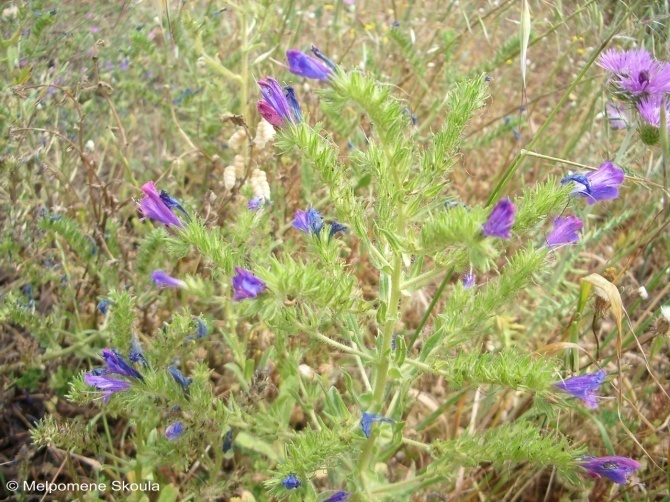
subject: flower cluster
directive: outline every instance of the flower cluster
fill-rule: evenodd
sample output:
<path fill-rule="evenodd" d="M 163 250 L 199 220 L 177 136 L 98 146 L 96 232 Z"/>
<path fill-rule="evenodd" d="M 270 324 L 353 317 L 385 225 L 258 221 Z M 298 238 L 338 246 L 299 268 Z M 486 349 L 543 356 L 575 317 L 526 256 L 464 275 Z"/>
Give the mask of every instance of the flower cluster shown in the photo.
<path fill-rule="evenodd" d="M 188 218 L 188 214 L 180 204 L 165 191 L 158 192 L 152 180 L 142 186 L 141 188 L 145 196 L 139 203 L 142 214 L 146 217 L 163 223 L 168 226 L 182 227 L 183 225 L 171 209 L 176 208 Z"/>
<path fill-rule="evenodd" d="M 302 121 L 302 117 L 299 105 L 295 95 L 294 89 L 290 86 L 281 87 L 277 80 L 271 77 L 267 77 L 266 80 L 260 80 L 257 82 L 260 88 L 263 99 L 257 103 L 257 108 L 261 116 L 273 126 L 280 129 L 284 127 L 288 124 L 298 124 Z"/>
<path fill-rule="evenodd" d="M 112 394 L 127 390 L 131 385 L 131 381 L 109 376 L 112 375 L 117 375 L 128 378 L 132 380 L 144 380 L 141 374 L 128 363 L 119 352 L 113 349 L 103 349 L 102 356 L 106 363 L 105 367 L 96 369 L 84 375 L 84 379 L 87 384 L 101 391 L 105 403 L 108 402 Z"/>
<path fill-rule="evenodd" d="M 295 228 L 310 235 L 314 235 L 318 238 L 324 225 L 324 219 L 318 210 L 310 207 L 306 211 L 298 210 L 296 211 L 292 225 Z M 347 231 L 347 226 L 343 225 L 336 221 L 334 221 L 330 225 L 329 236 L 329 240 L 338 233 Z"/>

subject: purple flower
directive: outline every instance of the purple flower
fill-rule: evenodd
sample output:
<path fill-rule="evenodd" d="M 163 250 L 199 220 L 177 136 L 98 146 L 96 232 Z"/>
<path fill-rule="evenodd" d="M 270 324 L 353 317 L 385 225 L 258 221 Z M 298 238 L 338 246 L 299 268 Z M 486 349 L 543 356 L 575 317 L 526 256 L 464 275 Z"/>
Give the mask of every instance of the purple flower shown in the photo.
<path fill-rule="evenodd" d="M 302 77 L 324 81 L 326 81 L 330 75 L 330 69 L 319 60 L 303 53 L 303 52 L 296 50 L 287 50 L 286 55 L 289 65 L 289 71 L 294 74 Z"/>
<path fill-rule="evenodd" d="M 468 289 L 472 288 L 475 284 L 476 280 L 476 275 L 471 271 L 462 276 L 462 282 L 464 289 Z"/>
<path fill-rule="evenodd" d="M 106 375 L 98 375 L 92 372 L 84 374 L 84 381 L 90 386 L 102 391 L 102 395 L 106 404 L 108 402 L 112 394 L 126 390 L 130 387 L 131 383 L 119 379 L 110 377 Z"/>
<path fill-rule="evenodd" d="M 265 198 L 261 196 L 257 196 L 249 200 L 247 207 L 250 210 L 255 211 L 261 208 L 263 204 Z"/>
<path fill-rule="evenodd" d="M 146 195 L 140 202 L 140 207 L 144 216 L 162 223 L 168 226 L 173 225 L 177 227 L 182 227 L 182 224 L 159 194 L 153 182 L 149 181 L 142 186 L 142 190 Z"/>
<path fill-rule="evenodd" d="M 160 287 L 177 288 L 185 288 L 187 284 L 183 281 L 172 277 L 161 270 L 156 270 L 151 273 L 151 278 L 156 286 Z"/>
<path fill-rule="evenodd" d="M 184 427 L 182 421 L 177 421 L 172 424 L 166 428 L 165 432 L 165 436 L 171 441 L 175 439 L 179 436 L 184 432 Z"/>
<path fill-rule="evenodd" d="M 300 110 L 292 88 L 287 87 L 283 89 L 275 79 L 271 77 L 267 77 L 266 81 L 260 80 L 257 82 L 260 88 L 263 99 L 257 103 L 258 110 L 262 117 L 272 125 L 280 129 L 288 123 L 297 124 L 301 122 Z"/>
<path fill-rule="evenodd" d="M 93 25 L 90 29 L 91 32 L 94 33 L 98 33 L 100 29 L 101 28 L 97 25 Z"/>
<path fill-rule="evenodd" d="M 589 205 L 593 204 L 597 201 L 614 199 L 619 196 L 618 188 L 624 179 L 624 172 L 610 161 L 606 161 L 595 171 L 589 172 L 585 175 L 581 174 L 575 174 L 568 176 L 561 181 L 562 184 L 572 181 L 583 186 L 575 189 L 572 193 L 586 198 Z"/>
<path fill-rule="evenodd" d="M 510 231 L 513 225 L 516 208 L 514 204 L 508 199 L 503 199 L 494 207 L 482 229 L 482 231 L 485 236 L 502 238 L 506 239 L 510 238 Z"/>
<path fill-rule="evenodd" d="M 266 283 L 253 275 L 250 271 L 237 267 L 236 268 L 237 275 L 232 278 L 234 294 L 233 300 L 238 301 L 245 299 L 255 298 L 266 290 Z"/>
<path fill-rule="evenodd" d="M 634 96 L 661 94 L 670 91 L 670 65 L 655 60 L 647 50 L 642 49 L 619 52 L 611 48 L 603 54 L 598 63 L 602 67 L 611 72 L 614 77 L 613 81 L 618 87 Z"/>
<path fill-rule="evenodd" d="M 630 458 L 614 456 L 607 456 L 605 457 L 588 457 L 580 461 L 580 465 L 594 478 L 605 477 L 616 483 L 623 485 L 627 483 L 627 479 L 630 474 L 641 467 L 640 463 Z"/>
<path fill-rule="evenodd" d="M 337 71 L 337 66 L 328 58 L 322 53 L 320 51 L 314 44 L 311 49 L 314 55 L 323 61 L 331 70 L 336 71 Z"/>
<path fill-rule="evenodd" d="M 281 482 L 281 483 L 287 490 L 291 490 L 296 489 L 301 487 L 301 482 L 294 474 L 290 474 L 284 478 Z"/>
<path fill-rule="evenodd" d="M 670 131 L 670 103 L 667 102 L 662 95 L 653 95 L 641 99 L 637 106 L 640 116 L 650 125 L 654 127 L 659 128 L 661 124 L 661 106 L 665 105 L 666 125 Z"/>
<path fill-rule="evenodd" d="M 104 373 L 110 373 L 133 378 L 136 378 L 143 381 L 143 378 L 141 374 L 126 362 L 122 355 L 117 351 L 113 349 L 102 349 L 102 356 L 105 361 L 107 367 Z"/>
<path fill-rule="evenodd" d="M 186 378 L 180 370 L 172 365 L 167 368 L 169 372 L 173 378 L 182 388 L 182 389 L 187 396 L 189 395 L 189 388 L 193 378 Z"/>
<path fill-rule="evenodd" d="M 346 232 L 346 231 L 348 227 L 334 220 L 330 227 L 329 235 L 329 239 L 330 239 L 340 232 Z"/>
<path fill-rule="evenodd" d="M 340 490 L 335 493 L 323 501 L 324 502 L 347 502 L 350 496 L 350 493 L 346 491 L 342 490 Z"/>
<path fill-rule="evenodd" d="M 626 111 L 618 104 L 612 102 L 608 102 L 606 106 L 606 111 L 607 117 L 609 121 L 610 127 L 615 130 L 624 129 L 628 127 L 628 117 Z"/>
<path fill-rule="evenodd" d="M 598 397 L 595 393 L 605 378 L 605 372 L 601 370 L 595 373 L 591 374 L 573 377 L 555 384 L 554 386 L 567 393 L 584 401 L 585 405 L 589 408 L 593 409 L 598 407 L 596 399 Z"/>
<path fill-rule="evenodd" d="M 180 211 L 190 220 L 190 216 L 188 214 L 178 201 L 169 195 L 165 190 L 161 190 L 160 194 L 160 198 L 167 207 L 171 209 L 176 207 Z"/>
<path fill-rule="evenodd" d="M 364 434 L 366 438 L 370 438 L 372 422 L 379 422 L 394 423 L 394 420 L 380 415 L 372 414 L 364 412 L 361 419 L 361 427 Z"/>
<path fill-rule="evenodd" d="M 296 210 L 296 211 L 292 225 L 295 228 L 309 234 L 313 233 L 318 236 L 319 236 L 323 226 L 323 216 L 315 209 L 309 207 L 307 211 Z"/>
<path fill-rule="evenodd" d="M 554 221 L 554 229 L 549 235 L 546 240 L 547 244 L 550 249 L 557 246 L 577 242 L 579 239 L 578 231 L 582 229 L 583 223 L 577 216 L 569 216 L 567 217 L 557 217 Z"/>

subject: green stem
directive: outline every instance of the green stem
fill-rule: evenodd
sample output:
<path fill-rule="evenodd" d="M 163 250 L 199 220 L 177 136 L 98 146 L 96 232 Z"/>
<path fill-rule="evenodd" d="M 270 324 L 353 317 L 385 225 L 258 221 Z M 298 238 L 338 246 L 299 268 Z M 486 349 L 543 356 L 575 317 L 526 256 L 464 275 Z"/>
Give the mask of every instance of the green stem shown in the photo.
<path fill-rule="evenodd" d="M 241 85 L 241 105 L 240 109 L 242 117 L 248 123 L 249 119 L 248 112 L 248 98 L 247 94 L 248 90 L 248 55 L 249 51 L 248 44 L 248 28 L 247 17 L 248 3 L 246 1 L 241 13 L 240 21 L 242 32 L 240 67 Z"/>
<path fill-rule="evenodd" d="M 435 294 L 419 325 L 413 335 L 412 338 L 407 345 L 407 352 L 409 353 L 425 325 L 436 304 L 444 290 L 453 273 L 454 269 L 452 267 L 447 273 Z"/>

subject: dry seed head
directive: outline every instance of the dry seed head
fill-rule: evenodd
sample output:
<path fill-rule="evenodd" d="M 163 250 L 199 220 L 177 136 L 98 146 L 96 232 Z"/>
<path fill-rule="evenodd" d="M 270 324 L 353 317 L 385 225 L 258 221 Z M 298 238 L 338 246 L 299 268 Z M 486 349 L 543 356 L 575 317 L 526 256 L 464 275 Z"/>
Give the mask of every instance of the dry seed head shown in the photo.
<path fill-rule="evenodd" d="M 223 179 L 225 188 L 228 190 L 232 190 L 234 188 L 236 181 L 236 168 L 232 165 L 228 165 L 224 170 Z"/>
<path fill-rule="evenodd" d="M 661 306 L 661 315 L 657 319 L 655 327 L 656 332 L 661 335 L 666 335 L 670 334 L 670 306 Z"/>
<path fill-rule="evenodd" d="M 240 148 L 244 142 L 246 138 L 246 134 L 244 129 L 238 129 L 230 138 L 228 141 L 228 145 L 230 149 L 236 150 Z"/>
<path fill-rule="evenodd" d="M 235 172 L 237 177 L 239 178 L 243 178 L 244 176 L 245 165 L 245 161 L 243 156 L 238 154 L 234 158 L 234 162 L 233 164 L 235 168 Z"/>

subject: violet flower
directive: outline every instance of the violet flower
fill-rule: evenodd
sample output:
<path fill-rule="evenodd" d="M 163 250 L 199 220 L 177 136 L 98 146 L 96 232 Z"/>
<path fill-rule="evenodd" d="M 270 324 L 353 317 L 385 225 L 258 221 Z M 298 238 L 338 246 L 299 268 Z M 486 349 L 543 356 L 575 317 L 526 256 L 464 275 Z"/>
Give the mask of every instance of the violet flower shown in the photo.
<path fill-rule="evenodd" d="M 254 211 L 258 210 L 258 209 L 262 208 L 263 202 L 264 202 L 264 198 L 265 197 L 259 196 L 253 198 L 248 202 L 247 207 L 249 210 Z"/>
<path fill-rule="evenodd" d="M 314 233 L 318 237 L 323 227 L 323 217 L 315 208 L 309 208 L 305 211 L 297 210 L 292 223 L 293 227 L 304 232 L 309 234 Z"/>
<path fill-rule="evenodd" d="M 624 181 L 624 172 L 610 161 L 606 161 L 595 171 L 588 172 L 587 174 L 576 174 L 570 175 L 561 180 L 562 184 L 572 181 L 582 186 L 575 189 L 572 193 L 587 198 L 587 203 L 591 205 L 600 200 L 612 200 L 619 196 L 618 186 Z"/>
<path fill-rule="evenodd" d="M 342 490 L 336 492 L 332 495 L 323 501 L 324 502 L 346 502 L 348 501 L 351 494 L 349 492 Z"/>
<path fill-rule="evenodd" d="M 159 287 L 178 288 L 185 288 L 186 284 L 184 281 L 177 279 L 169 275 L 161 270 L 156 270 L 151 273 L 151 278 L 155 285 Z"/>
<path fill-rule="evenodd" d="M 115 393 L 127 390 L 132 385 L 128 382 L 117 378 L 110 377 L 106 375 L 98 375 L 93 372 L 89 372 L 84 375 L 84 380 L 88 385 L 101 391 L 104 403 L 109 402 L 110 396 Z"/>
<path fill-rule="evenodd" d="M 580 465 L 593 477 L 605 477 L 616 483 L 625 485 L 630 474 L 641 467 L 640 463 L 630 458 L 614 456 L 607 456 L 605 457 L 588 457 L 580 461 Z"/>
<path fill-rule="evenodd" d="M 628 127 L 628 117 L 625 109 L 621 107 L 621 105 L 612 102 L 608 102 L 606 106 L 606 114 L 611 128 L 616 130 L 625 129 Z"/>
<path fill-rule="evenodd" d="M 102 350 L 102 356 L 106 363 L 106 369 L 104 373 L 110 373 L 137 379 L 142 381 L 144 380 L 141 374 L 126 362 L 122 355 L 116 350 L 107 348 Z"/>
<path fill-rule="evenodd" d="M 621 90 L 630 94 L 634 97 L 645 95 L 663 94 L 670 91 L 670 66 L 666 63 L 657 61 L 646 49 L 631 50 L 621 52 L 611 49 L 603 53 L 598 64 L 613 74 L 613 81 Z"/>
<path fill-rule="evenodd" d="M 140 207 L 144 216 L 163 223 L 169 227 L 171 225 L 182 228 L 182 224 L 174 214 L 171 209 L 160 196 L 153 182 L 149 181 L 143 185 L 141 189 L 145 193 L 145 197 L 140 202 Z"/>
<path fill-rule="evenodd" d="M 462 284 L 464 288 L 464 289 L 468 289 L 472 288 L 475 284 L 476 280 L 476 275 L 470 269 L 470 271 L 462 276 Z"/>
<path fill-rule="evenodd" d="M 313 54 L 318 58 L 322 60 L 331 70 L 336 71 L 337 71 L 337 66 L 327 57 L 322 53 L 320 51 L 314 44 L 311 49 Z"/>
<path fill-rule="evenodd" d="M 554 386 L 567 393 L 584 401 L 585 405 L 589 408 L 594 409 L 598 407 L 596 398 L 599 397 L 595 394 L 605 377 L 605 372 L 601 370 L 595 373 L 570 378 L 554 384 Z"/>
<path fill-rule="evenodd" d="M 394 420 L 380 415 L 364 412 L 361 419 L 361 427 L 364 434 L 366 438 L 370 438 L 372 422 L 379 422 L 394 423 Z"/>
<path fill-rule="evenodd" d="M 508 199 L 503 199 L 494 207 L 482 229 L 483 235 L 490 237 L 496 237 L 506 239 L 510 238 L 510 233 L 514 220 L 516 208 L 514 204 Z"/>
<path fill-rule="evenodd" d="M 175 439 L 181 435 L 184 431 L 184 427 L 182 421 L 177 421 L 172 424 L 165 429 L 165 435 L 167 439 L 171 441 Z"/>
<path fill-rule="evenodd" d="M 661 107 L 665 106 L 666 126 L 670 131 L 670 103 L 661 95 L 653 95 L 641 99 L 637 106 L 640 116 L 650 125 L 656 128 L 660 128 L 661 122 Z"/>
<path fill-rule="evenodd" d="M 291 490 L 296 489 L 301 487 L 301 481 L 294 474 L 290 474 L 284 478 L 281 482 L 281 483 L 287 490 Z"/>
<path fill-rule="evenodd" d="M 568 216 L 566 217 L 558 217 L 554 219 L 554 229 L 549 235 L 546 240 L 549 249 L 566 244 L 577 242 L 579 239 L 578 231 L 582 229 L 583 223 L 577 216 Z"/>
<path fill-rule="evenodd" d="M 237 267 L 236 268 L 237 275 L 232 278 L 232 282 L 234 293 L 233 300 L 238 301 L 245 299 L 250 299 L 255 298 L 266 290 L 266 283 L 253 275 L 250 271 Z"/>
<path fill-rule="evenodd" d="M 184 214 L 190 221 L 190 217 L 186 211 L 177 200 L 170 196 L 165 190 L 161 190 L 160 195 L 159 195 L 161 199 L 166 206 L 171 209 L 176 208 Z"/>
<path fill-rule="evenodd" d="M 259 112 L 263 118 L 275 127 L 280 128 L 284 127 L 288 123 L 293 124 L 297 124 L 301 122 L 300 108 L 291 87 L 282 88 L 276 80 L 270 76 L 265 80 L 260 80 L 257 82 L 260 88 L 263 99 L 257 103 L 257 107 Z"/>
<path fill-rule="evenodd" d="M 169 372 L 173 378 L 182 388 L 182 389 L 187 396 L 189 395 L 189 387 L 192 382 L 192 378 L 186 378 L 180 370 L 172 365 L 167 368 Z"/>
<path fill-rule="evenodd" d="M 330 75 L 331 71 L 327 66 L 317 59 L 297 50 L 286 50 L 286 55 L 289 65 L 289 71 L 296 75 L 311 79 L 314 79 L 322 81 L 327 81 Z"/>

